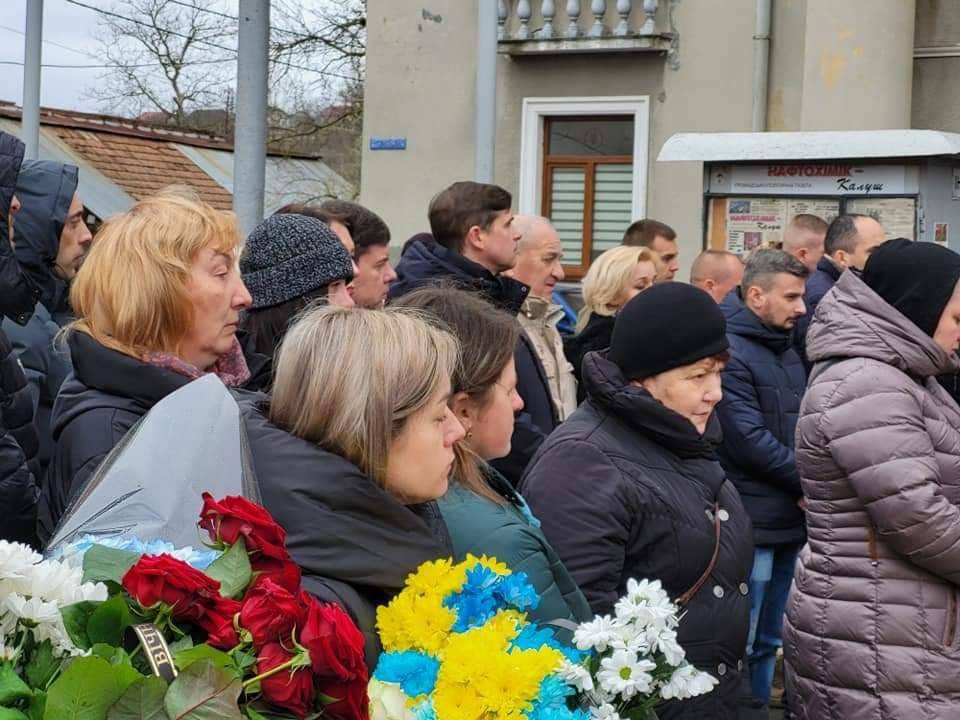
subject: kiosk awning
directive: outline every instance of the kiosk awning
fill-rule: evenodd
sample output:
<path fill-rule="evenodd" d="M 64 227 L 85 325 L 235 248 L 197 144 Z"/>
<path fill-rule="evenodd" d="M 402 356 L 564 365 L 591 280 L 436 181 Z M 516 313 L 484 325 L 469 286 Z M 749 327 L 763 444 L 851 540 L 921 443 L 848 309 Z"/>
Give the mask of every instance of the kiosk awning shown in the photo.
<path fill-rule="evenodd" d="M 885 158 L 897 158 L 960 155 L 960 134 L 940 131 L 907 129 L 903 130 L 787 132 L 735 133 L 681 133 L 673 135 L 663 146 L 657 159 L 663 161 L 745 162 L 750 161 Z"/>

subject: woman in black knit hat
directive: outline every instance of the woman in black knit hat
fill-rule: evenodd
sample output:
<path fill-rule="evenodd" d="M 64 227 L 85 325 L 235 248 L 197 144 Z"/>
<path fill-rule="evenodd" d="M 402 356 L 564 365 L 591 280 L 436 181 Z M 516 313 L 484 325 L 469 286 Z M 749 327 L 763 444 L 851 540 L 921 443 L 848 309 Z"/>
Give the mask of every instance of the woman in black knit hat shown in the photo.
<path fill-rule="evenodd" d="M 645 291 L 626 304 L 616 318 L 609 350 L 585 355 L 582 373 L 587 399 L 543 444 L 527 470 L 521 488 L 546 535 L 597 614 L 609 613 L 626 592 L 628 579 L 657 579 L 685 612 L 677 634 L 690 662 L 720 681 L 712 693 L 688 700 L 664 702 L 656 711 L 661 719 L 690 718 L 734 719 L 752 717 L 755 712 L 744 676 L 750 605 L 747 595 L 753 555 L 751 526 L 734 485 L 727 480 L 714 452 L 720 433 L 713 411 L 721 397 L 720 372 L 727 358 L 726 321 L 714 301 L 702 290 L 680 283 L 664 283 Z"/>
<path fill-rule="evenodd" d="M 240 263 L 243 280 L 252 297 L 252 304 L 241 322 L 245 345 L 255 352 L 272 357 L 293 319 L 306 307 L 315 302 L 324 302 L 343 307 L 352 307 L 354 303 L 347 287 L 353 276 L 353 261 L 341 241 L 328 224 L 315 217 L 292 213 L 281 213 L 269 217 L 257 226 L 247 240 Z"/>

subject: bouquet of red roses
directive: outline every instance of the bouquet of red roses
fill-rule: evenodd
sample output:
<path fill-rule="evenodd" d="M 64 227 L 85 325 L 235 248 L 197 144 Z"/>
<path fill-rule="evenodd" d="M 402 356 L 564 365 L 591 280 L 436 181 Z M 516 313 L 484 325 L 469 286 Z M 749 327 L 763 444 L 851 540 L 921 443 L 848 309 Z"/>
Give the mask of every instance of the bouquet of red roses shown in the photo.
<path fill-rule="evenodd" d="M 75 717 L 71 709 L 84 705 L 90 712 L 82 717 L 121 720 L 132 718 L 180 719 L 223 718 L 243 719 L 332 717 L 344 720 L 366 720 L 368 672 L 363 657 L 364 638 L 347 614 L 335 605 L 325 604 L 300 589 L 300 571 L 285 549 L 285 532 L 263 508 L 239 496 L 216 501 L 206 493 L 199 523 L 220 555 L 202 571 L 172 553 L 142 554 L 95 544 L 83 551 L 83 581 L 105 583 L 110 590 L 107 600 L 80 602 L 61 609 L 64 627 L 78 651 L 52 665 L 43 688 L 30 688 L 30 679 L 37 676 L 34 657 L 24 658 L 17 671 L 25 690 L 15 703 L 4 708 L 30 711 L 30 717 L 54 718 Z"/>

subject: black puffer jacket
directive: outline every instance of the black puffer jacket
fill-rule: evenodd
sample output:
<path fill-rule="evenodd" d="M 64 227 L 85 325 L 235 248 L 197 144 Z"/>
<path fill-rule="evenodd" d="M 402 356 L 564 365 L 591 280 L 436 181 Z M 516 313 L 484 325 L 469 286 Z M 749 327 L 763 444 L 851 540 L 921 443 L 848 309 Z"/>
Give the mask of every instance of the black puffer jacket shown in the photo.
<path fill-rule="evenodd" d="M 690 422 L 666 408 L 641 388 L 628 384 L 619 369 L 600 352 L 586 355 L 583 372 L 588 399 L 545 442 L 528 469 L 521 488 L 545 533 L 597 614 L 610 612 L 630 578 L 660 579 L 673 599 L 688 591 L 708 568 L 716 545 L 714 511 L 720 522 L 720 555 L 707 580 L 686 606 L 686 614 L 679 628 L 679 640 L 692 663 L 719 678 L 720 686 L 705 697 L 679 703 L 667 703 L 657 711 L 661 718 L 738 718 L 749 716 L 743 683 L 750 605 L 747 594 L 753 554 L 750 523 L 734 486 L 726 478 L 714 454 L 716 422 L 708 429 L 709 439 L 701 436 Z"/>
<path fill-rule="evenodd" d="M 264 397 L 240 402 L 264 506 L 287 532 L 287 549 L 301 568 L 304 588 L 324 600 L 337 602 L 350 613 L 365 636 L 368 667 L 374 668 L 381 649 L 375 629 L 376 609 L 400 591 L 408 575 L 424 562 L 452 555 L 452 545 L 436 503 L 408 506 L 401 504 L 348 461 L 272 424 L 265 415 Z"/>
<path fill-rule="evenodd" d="M 513 316 L 517 315 L 530 290 L 527 286 L 508 277 L 494 274 L 480 265 L 438 244 L 428 237 L 409 242 L 397 268 L 398 280 L 390 287 L 390 298 L 395 299 L 418 288 L 446 282 L 463 289 L 479 292 L 488 300 Z M 544 369 L 535 351 L 522 333 L 514 354 L 518 381 L 517 390 L 525 404 L 525 409 L 516 415 L 511 452 L 507 457 L 491 462 L 492 466 L 516 487 L 529 461 L 545 438 L 559 424 L 559 415 L 553 403 Z"/>
<path fill-rule="evenodd" d="M 73 332 L 68 337 L 74 372 L 63 385 L 55 403 L 53 415 L 53 436 L 56 446 L 47 474 L 38 508 L 38 533 L 42 542 L 49 541 L 71 498 L 89 479 L 106 456 L 131 428 L 160 400 L 190 382 L 188 377 L 151 365 L 105 347 L 84 332 Z M 248 356 L 247 360 L 252 376 L 247 388 L 258 390 L 269 374 L 269 360 L 260 356 Z"/>
<path fill-rule="evenodd" d="M 609 347 L 615 321 L 615 316 L 605 316 L 593 313 L 581 331 L 574 336 L 564 339 L 564 350 L 567 358 L 573 366 L 575 375 L 578 385 L 578 402 L 582 402 L 586 398 L 586 393 L 582 379 L 582 366 L 585 355 L 590 352 L 605 350 Z"/>
<path fill-rule="evenodd" d="M 15 137 L 5 132 L 0 132 L 0 240 L 0 291 L 0 315 L 5 315 L 21 325 L 26 324 L 40 296 L 39 288 L 31 282 L 17 260 L 10 244 L 6 241 L 9 236 L 8 216 L 24 155 L 24 144 Z"/>

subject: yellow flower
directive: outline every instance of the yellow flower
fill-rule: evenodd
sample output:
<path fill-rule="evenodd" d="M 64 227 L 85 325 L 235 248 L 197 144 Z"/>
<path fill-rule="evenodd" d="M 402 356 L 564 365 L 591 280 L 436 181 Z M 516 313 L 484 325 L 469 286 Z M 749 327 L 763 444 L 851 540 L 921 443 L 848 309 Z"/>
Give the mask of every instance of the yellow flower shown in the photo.
<path fill-rule="evenodd" d="M 437 595 L 444 597 L 460 589 L 466 580 L 466 568 L 462 562 L 454 566 L 451 559 L 441 559 L 424 563 L 407 580 L 404 592 L 413 592 L 425 595 Z"/>
<path fill-rule="evenodd" d="M 438 687 L 434 692 L 433 698 L 436 717 L 445 720 L 484 720 L 489 717 L 486 705 L 477 693 L 468 685 L 457 684 Z"/>
<path fill-rule="evenodd" d="M 465 561 L 461 564 L 465 565 L 467 570 L 472 568 L 478 564 L 488 568 L 492 571 L 503 576 L 508 576 L 513 573 L 509 568 L 506 563 L 499 562 L 496 558 L 492 557 L 488 558 L 485 554 L 478 558 L 472 554 L 468 554 Z"/>

